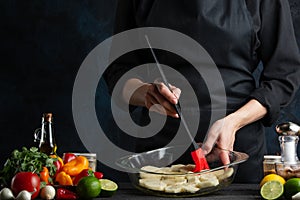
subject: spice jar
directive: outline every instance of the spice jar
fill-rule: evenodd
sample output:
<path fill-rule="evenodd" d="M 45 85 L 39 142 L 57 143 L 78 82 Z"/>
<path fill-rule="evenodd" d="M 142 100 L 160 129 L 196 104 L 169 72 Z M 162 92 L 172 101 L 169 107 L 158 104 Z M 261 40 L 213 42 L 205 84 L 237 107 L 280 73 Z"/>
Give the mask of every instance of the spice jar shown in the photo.
<path fill-rule="evenodd" d="M 280 163 L 281 161 L 281 156 L 271 155 L 265 155 L 264 158 L 263 165 L 264 175 L 271 174 L 276 174 L 276 163 Z"/>

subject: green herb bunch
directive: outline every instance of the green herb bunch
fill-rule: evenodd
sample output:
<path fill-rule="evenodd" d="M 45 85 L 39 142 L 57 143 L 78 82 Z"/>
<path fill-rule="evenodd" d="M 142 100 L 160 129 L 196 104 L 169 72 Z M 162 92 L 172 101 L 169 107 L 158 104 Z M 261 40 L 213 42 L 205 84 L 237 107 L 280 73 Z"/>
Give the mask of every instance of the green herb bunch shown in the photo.
<path fill-rule="evenodd" d="M 43 167 L 47 167 L 49 171 L 50 176 L 54 175 L 56 171 L 56 166 L 52 163 L 58 159 L 56 158 L 52 158 L 46 154 L 39 151 L 39 149 L 35 147 L 31 147 L 30 150 L 23 146 L 22 151 L 14 150 L 11 154 L 11 155 L 6 161 L 3 168 L 0 172 L 0 183 L 5 186 L 9 186 L 10 182 L 14 175 L 18 173 L 19 172 L 34 172 L 38 174 L 43 170 Z"/>

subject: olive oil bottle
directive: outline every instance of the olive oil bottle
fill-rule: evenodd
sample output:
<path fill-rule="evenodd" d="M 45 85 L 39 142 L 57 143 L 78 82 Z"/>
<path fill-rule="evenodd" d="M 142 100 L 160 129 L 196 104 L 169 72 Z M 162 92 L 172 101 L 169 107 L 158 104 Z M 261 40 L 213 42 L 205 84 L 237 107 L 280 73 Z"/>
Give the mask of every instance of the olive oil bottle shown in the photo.
<path fill-rule="evenodd" d="M 53 128 L 53 117 L 52 113 L 44 113 L 42 117 L 42 124 L 41 128 L 40 128 L 35 131 L 35 141 L 39 140 L 39 144 L 38 146 L 40 151 L 48 155 L 55 155 L 56 153 L 57 146 L 55 140 Z"/>

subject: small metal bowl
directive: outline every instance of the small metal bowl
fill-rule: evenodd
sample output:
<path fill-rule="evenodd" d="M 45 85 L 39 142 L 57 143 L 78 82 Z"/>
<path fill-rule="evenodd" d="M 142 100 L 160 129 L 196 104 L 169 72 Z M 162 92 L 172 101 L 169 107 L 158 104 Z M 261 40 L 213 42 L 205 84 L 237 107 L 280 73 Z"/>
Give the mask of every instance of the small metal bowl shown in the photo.
<path fill-rule="evenodd" d="M 121 158 L 116 161 L 116 164 L 128 173 L 130 179 L 133 186 L 144 193 L 156 196 L 169 197 L 193 197 L 211 193 L 222 189 L 232 183 L 238 167 L 238 164 L 244 162 L 248 159 L 248 155 L 244 153 L 232 151 L 222 150 L 218 148 L 214 148 L 206 157 L 208 163 L 210 167 L 210 170 L 204 170 L 198 173 L 192 173 L 193 164 L 189 163 L 178 163 L 179 152 L 184 152 L 187 150 L 182 146 L 173 146 L 171 147 L 166 147 L 142 153 L 126 156 Z M 221 152 L 224 154 L 224 152 L 228 154 L 230 159 L 230 163 L 226 165 L 223 165 L 219 156 Z M 215 176 L 218 180 L 213 180 Z"/>

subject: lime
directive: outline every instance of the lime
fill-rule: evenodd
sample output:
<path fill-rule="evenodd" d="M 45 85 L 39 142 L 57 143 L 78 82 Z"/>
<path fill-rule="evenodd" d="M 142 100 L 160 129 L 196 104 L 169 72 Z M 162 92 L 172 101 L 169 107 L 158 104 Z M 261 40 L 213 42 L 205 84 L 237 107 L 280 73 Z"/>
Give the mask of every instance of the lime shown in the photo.
<path fill-rule="evenodd" d="M 76 187 L 76 191 L 79 197 L 83 199 L 90 199 L 96 197 L 100 194 L 101 190 L 101 184 L 99 180 L 95 177 L 91 176 L 89 176 L 81 178 Z"/>
<path fill-rule="evenodd" d="M 286 182 L 284 178 L 279 175 L 275 174 L 269 174 L 267 175 L 262 179 L 260 183 L 260 187 L 262 187 L 262 184 L 263 186 L 266 182 L 271 181 L 278 181 L 282 183 L 284 186 L 285 182 Z"/>
<path fill-rule="evenodd" d="M 262 186 L 260 190 L 260 193 L 263 198 L 266 199 L 270 200 L 277 199 L 282 196 L 282 195 L 284 192 L 284 186 L 281 182 L 277 181 L 269 181 L 262 185 Z"/>
<path fill-rule="evenodd" d="M 108 179 L 99 179 L 99 180 L 101 184 L 101 191 L 100 196 L 107 197 L 111 196 L 117 191 L 118 187 L 118 185 L 114 182 Z"/>
<path fill-rule="evenodd" d="M 288 179 L 284 185 L 284 196 L 288 199 L 289 199 L 294 195 L 299 192 L 300 192 L 300 178 L 290 178 L 292 179 Z"/>

